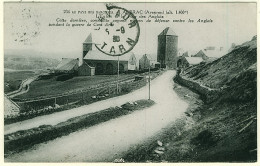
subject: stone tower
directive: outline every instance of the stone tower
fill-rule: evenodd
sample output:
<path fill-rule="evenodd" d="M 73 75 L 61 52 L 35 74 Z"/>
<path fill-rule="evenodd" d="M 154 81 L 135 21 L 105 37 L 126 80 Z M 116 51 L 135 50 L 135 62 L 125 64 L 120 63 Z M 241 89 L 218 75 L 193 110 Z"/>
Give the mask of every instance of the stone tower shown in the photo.
<path fill-rule="evenodd" d="M 162 68 L 166 68 L 165 67 L 172 69 L 176 69 L 177 68 L 177 64 L 178 46 L 178 37 L 173 30 L 168 27 L 167 26 L 158 36 L 158 44 L 157 57 L 157 61 L 160 62 Z"/>
<path fill-rule="evenodd" d="M 79 59 L 79 65 L 80 67 L 83 63 L 83 60 L 87 53 L 91 50 L 93 50 L 94 42 L 93 44 L 92 38 L 92 34 L 90 33 L 83 43 L 83 50 L 82 55 Z"/>
<path fill-rule="evenodd" d="M 93 43 L 92 38 L 92 34 L 90 33 L 89 35 L 83 43 L 83 53 L 82 57 L 84 58 L 88 52 L 88 51 L 92 50 Z"/>

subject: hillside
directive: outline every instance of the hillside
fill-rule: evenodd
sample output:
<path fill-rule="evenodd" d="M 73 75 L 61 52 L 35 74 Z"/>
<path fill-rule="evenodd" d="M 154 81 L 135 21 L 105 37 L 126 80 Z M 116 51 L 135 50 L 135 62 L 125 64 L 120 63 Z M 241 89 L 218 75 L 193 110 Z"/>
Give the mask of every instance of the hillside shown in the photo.
<path fill-rule="evenodd" d="M 256 64 L 257 52 L 256 45 L 257 47 L 257 42 L 256 38 L 253 38 L 252 40 L 241 45 L 236 47 L 233 51 L 226 55 L 214 61 L 210 62 L 204 62 L 198 65 L 189 68 L 185 70 L 184 71 L 181 75 L 182 76 L 186 78 L 194 80 L 201 83 L 208 87 L 213 88 L 217 88 L 224 87 L 232 81 L 232 79 L 240 75 L 241 73 L 246 71 L 251 65 Z"/>
<path fill-rule="evenodd" d="M 42 69 L 55 68 L 59 63 L 59 61 L 55 59 L 42 57 L 36 56 L 19 55 L 15 54 L 5 54 L 4 61 L 4 68 L 8 69 L 21 70 L 33 70 Z"/>
<path fill-rule="evenodd" d="M 185 79 L 199 84 L 210 89 L 216 89 L 215 97 L 211 100 L 209 104 L 204 104 L 200 111 L 202 116 L 202 118 L 198 124 L 194 129 L 207 126 L 204 130 L 191 136 L 191 143 L 196 145 L 196 150 L 198 150 L 198 155 L 192 158 L 199 161 L 251 161 L 256 161 L 257 147 L 257 39 L 255 35 L 252 40 L 235 47 L 233 51 L 226 55 L 212 62 L 206 62 L 189 68 L 183 71 L 180 76 Z M 212 143 L 212 145 L 207 145 Z"/>
<path fill-rule="evenodd" d="M 214 61 L 201 63 L 182 70 L 180 75 L 175 77 L 175 82 L 174 89 L 179 96 L 181 98 L 189 103 L 189 107 L 184 116 L 165 129 L 158 135 L 145 142 L 139 146 L 134 147 L 123 156 L 124 160 L 130 162 L 257 162 L 257 63 L 257 41 L 255 36 L 253 39 L 239 46 L 236 46 L 234 50 L 228 54 Z"/>

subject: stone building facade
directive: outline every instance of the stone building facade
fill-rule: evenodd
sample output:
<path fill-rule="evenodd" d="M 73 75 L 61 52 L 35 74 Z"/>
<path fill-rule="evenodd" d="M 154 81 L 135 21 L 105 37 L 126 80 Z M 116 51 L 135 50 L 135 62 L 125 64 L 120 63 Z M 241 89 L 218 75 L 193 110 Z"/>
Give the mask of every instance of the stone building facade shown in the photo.
<path fill-rule="evenodd" d="M 157 56 L 157 60 L 161 65 L 162 68 L 176 69 L 177 68 L 178 50 L 178 37 L 174 31 L 168 27 L 167 26 L 158 36 L 158 45 Z"/>

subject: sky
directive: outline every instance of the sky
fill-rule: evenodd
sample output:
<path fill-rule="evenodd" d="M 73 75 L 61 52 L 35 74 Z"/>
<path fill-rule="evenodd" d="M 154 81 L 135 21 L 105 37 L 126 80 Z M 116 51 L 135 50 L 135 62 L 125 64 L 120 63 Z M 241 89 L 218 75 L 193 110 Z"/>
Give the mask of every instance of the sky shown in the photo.
<path fill-rule="evenodd" d="M 131 52 L 140 55 L 147 53 L 157 55 L 157 37 L 166 27 L 170 27 L 178 36 L 178 47 L 184 50 L 198 51 L 208 46 L 219 46 L 229 49 L 232 43 L 241 44 L 251 39 L 257 32 L 257 24 L 256 3 L 117 3 L 115 4 L 128 10 L 159 12 L 169 10 L 174 14 L 163 14 L 164 18 L 170 21 L 166 23 L 158 23 L 153 20 L 149 23 L 145 22 L 148 19 L 142 19 L 144 22 L 139 22 L 140 28 L 140 35 L 139 40 Z M 80 14 L 64 13 L 64 10 L 77 11 L 99 11 L 106 10 L 105 3 L 4 3 L 4 47 L 5 51 L 12 50 L 18 50 L 22 53 L 24 49 L 36 52 L 35 56 L 41 55 L 54 58 L 56 54 L 64 55 L 64 57 L 77 58 L 82 55 L 82 44 L 89 34 L 92 33 L 94 40 L 103 36 L 95 30 L 97 26 L 69 27 L 57 27 L 49 26 L 49 23 L 56 23 L 56 19 L 66 19 L 67 23 L 71 18 L 76 19 L 85 19 L 89 21 L 95 19 L 95 15 L 90 15 L 83 12 Z M 212 20 L 212 23 L 200 23 L 196 21 L 199 19 L 206 20 L 204 19 Z M 185 20 L 185 23 L 175 22 L 171 21 L 180 19 Z M 176 11 L 189 11 L 184 14 L 176 14 Z M 195 21 L 193 23 L 188 23 L 189 18 Z M 139 19 L 140 14 L 136 13 L 135 16 Z M 142 14 L 148 18 L 150 14 Z M 37 54 L 38 51 L 42 54 Z"/>

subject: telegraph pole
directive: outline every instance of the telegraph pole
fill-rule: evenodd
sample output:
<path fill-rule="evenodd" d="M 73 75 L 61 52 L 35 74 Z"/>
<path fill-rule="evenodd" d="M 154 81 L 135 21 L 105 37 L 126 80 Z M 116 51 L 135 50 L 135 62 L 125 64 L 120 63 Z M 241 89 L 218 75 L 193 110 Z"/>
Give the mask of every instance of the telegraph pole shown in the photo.
<path fill-rule="evenodd" d="M 118 65 L 117 78 L 117 94 L 119 94 L 119 55 L 118 57 Z"/>
<path fill-rule="evenodd" d="M 148 77 L 149 81 L 149 99 L 147 100 L 150 100 L 150 61 L 149 63 L 149 79 Z"/>

